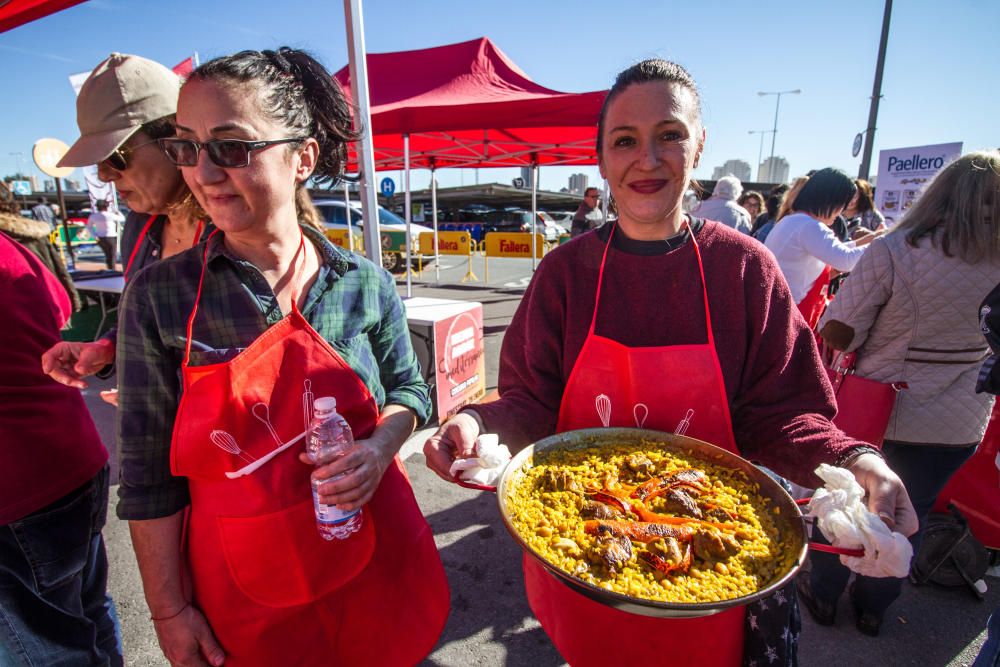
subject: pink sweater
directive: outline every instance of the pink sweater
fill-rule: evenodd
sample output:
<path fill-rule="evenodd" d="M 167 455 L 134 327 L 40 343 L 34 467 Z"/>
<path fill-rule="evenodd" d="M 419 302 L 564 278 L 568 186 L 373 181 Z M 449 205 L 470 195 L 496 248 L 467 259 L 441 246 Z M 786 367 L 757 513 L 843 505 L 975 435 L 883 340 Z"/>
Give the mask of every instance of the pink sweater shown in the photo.
<path fill-rule="evenodd" d="M 729 402 L 736 442 L 743 455 L 806 487 L 820 484 L 812 473 L 821 462 L 831 463 L 846 449 L 862 444 L 839 431 L 830 420 L 835 413 L 834 399 L 812 335 L 798 311 L 773 256 L 758 241 L 717 223 L 707 221 L 697 234 L 705 269 L 713 330 Z M 499 382 L 500 400 L 475 407 L 488 431 L 500 433 L 502 441 L 518 448 L 554 432 L 563 389 L 585 339 L 593 310 L 598 271 L 604 246 L 600 231 L 582 236 L 552 251 L 541 263 L 505 335 L 500 357 Z M 624 252 L 613 246 L 608 254 L 596 333 L 630 346 L 655 346 L 706 342 L 701 285 L 691 242 L 668 252 L 650 256 Z"/>
<path fill-rule="evenodd" d="M 41 354 L 59 340 L 59 331 L 71 312 L 68 295 L 56 277 L 31 253 L 5 235 L 0 234 L 0 310 L 6 321 L 0 328 L 0 505 L 0 525 L 7 524 L 52 503 L 89 480 L 101 470 L 108 458 L 79 390 L 61 385 L 41 372 Z"/>

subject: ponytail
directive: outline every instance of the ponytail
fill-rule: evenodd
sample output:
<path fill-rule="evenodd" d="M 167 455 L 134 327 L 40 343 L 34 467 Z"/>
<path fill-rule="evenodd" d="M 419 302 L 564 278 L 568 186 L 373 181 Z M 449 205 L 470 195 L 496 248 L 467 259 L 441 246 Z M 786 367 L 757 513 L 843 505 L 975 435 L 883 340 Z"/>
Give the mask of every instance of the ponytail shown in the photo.
<path fill-rule="evenodd" d="M 305 51 L 282 47 L 275 51 L 245 51 L 208 61 L 195 70 L 188 79 L 219 80 L 238 83 L 251 83 L 259 91 L 261 110 L 274 121 L 285 126 L 292 135 L 313 137 L 319 145 L 319 154 L 312 178 L 317 184 L 331 188 L 336 185 L 347 164 L 347 143 L 360 139 L 361 131 L 353 128 L 351 108 L 339 85 L 322 65 Z M 295 195 L 300 214 L 316 214 L 302 183 L 298 189 L 306 196 Z"/>

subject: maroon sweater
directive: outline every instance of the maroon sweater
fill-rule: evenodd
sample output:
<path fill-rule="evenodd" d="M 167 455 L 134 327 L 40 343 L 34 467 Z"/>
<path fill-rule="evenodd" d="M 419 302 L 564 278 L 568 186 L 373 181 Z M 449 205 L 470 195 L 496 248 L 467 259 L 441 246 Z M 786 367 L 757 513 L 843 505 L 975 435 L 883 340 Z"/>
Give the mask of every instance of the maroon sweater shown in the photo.
<path fill-rule="evenodd" d="M 706 222 L 696 233 L 704 265 L 713 330 L 733 422 L 736 444 L 745 458 L 757 461 L 799 484 L 814 487 L 820 482 L 812 473 L 821 462 L 831 463 L 845 450 L 863 443 L 846 436 L 831 423 L 836 404 L 812 335 L 794 303 L 773 255 L 754 239 L 715 222 Z M 593 309 L 599 269 L 607 227 L 555 248 L 540 264 L 505 335 L 501 351 L 499 375 L 500 401 L 475 406 L 488 431 L 499 433 L 503 442 L 518 447 L 555 432 L 562 392 L 588 332 Z M 596 333 L 629 346 L 655 346 L 703 343 L 707 340 L 701 284 L 693 247 L 689 241 L 671 249 L 667 242 L 637 243 L 623 238 L 619 229 L 607 259 Z M 663 247 L 655 254 L 635 254 L 656 249 L 655 243 Z M 683 377 L 665 380 L 683 383 Z"/>
<path fill-rule="evenodd" d="M 67 293 L 58 280 L 32 253 L 0 232 L 0 310 L 6 321 L 0 328 L 0 452 L 0 525 L 5 525 L 52 503 L 92 478 L 104 465 L 108 457 L 79 390 L 65 386 L 43 374 L 40 361 L 42 353 L 59 340 L 59 331 L 71 312 Z"/>

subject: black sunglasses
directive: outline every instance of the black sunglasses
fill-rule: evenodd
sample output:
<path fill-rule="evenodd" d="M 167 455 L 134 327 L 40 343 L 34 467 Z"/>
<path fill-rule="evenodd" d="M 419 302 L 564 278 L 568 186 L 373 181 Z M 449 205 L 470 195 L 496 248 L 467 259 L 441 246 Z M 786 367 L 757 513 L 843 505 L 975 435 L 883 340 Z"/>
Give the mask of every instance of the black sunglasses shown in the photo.
<path fill-rule="evenodd" d="M 263 149 L 273 145 L 305 141 L 307 137 L 290 138 L 262 141 L 249 141 L 230 139 L 217 139 L 202 143 L 192 140 L 173 137 L 159 139 L 159 145 L 169 159 L 177 166 L 186 167 L 196 166 L 200 150 L 204 149 L 214 164 L 224 168 L 244 168 L 249 165 L 251 152 Z"/>
<path fill-rule="evenodd" d="M 106 158 L 101 162 L 118 171 L 125 171 L 129 165 L 129 155 L 136 150 L 140 148 L 151 144 L 158 143 L 159 140 L 154 140 L 139 145 L 128 147 L 120 147 L 116 149 Z"/>

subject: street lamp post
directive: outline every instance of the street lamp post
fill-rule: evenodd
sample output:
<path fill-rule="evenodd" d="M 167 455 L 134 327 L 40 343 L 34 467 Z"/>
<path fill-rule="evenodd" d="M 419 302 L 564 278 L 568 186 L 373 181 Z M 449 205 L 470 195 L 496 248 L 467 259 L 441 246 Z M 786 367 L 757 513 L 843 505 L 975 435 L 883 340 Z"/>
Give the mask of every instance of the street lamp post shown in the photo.
<path fill-rule="evenodd" d="M 762 151 L 764 136 L 768 133 L 772 133 L 772 130 L 752 130 L 747 133 L 751 135 L 755 134 L 759 134 L 760 136 L 758 159 L 757 164 L 758 164 L 757 173 L 757 182 L 761 182 L 760 179 L 760 167 L 762 160 Z"/>
<path fill-rule="evenodd" d="M 795 90 L 764 92 L 757 92 L 758 96 L 765 96 L 772 95 L 776 96 L 776 106 L 774 120 L 774 124 L 772 132 L 772 141 L 771 152 L 769 162 L 769 178 L 771 178 L 774 166 L 773 164 L 776 138 L 778 115 L 780 104 L 780 96 L 787 94 L 801 94 L 800 88 Z"/>

